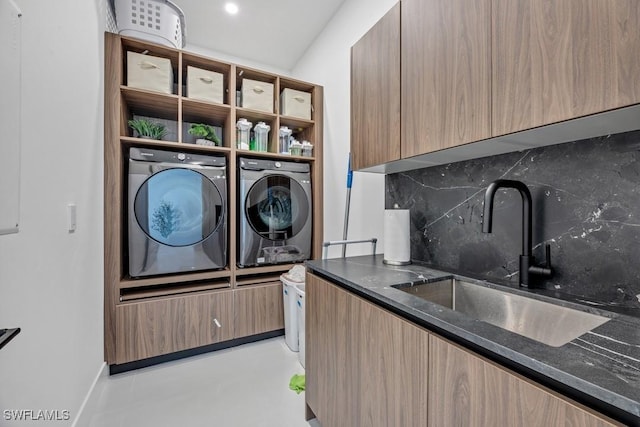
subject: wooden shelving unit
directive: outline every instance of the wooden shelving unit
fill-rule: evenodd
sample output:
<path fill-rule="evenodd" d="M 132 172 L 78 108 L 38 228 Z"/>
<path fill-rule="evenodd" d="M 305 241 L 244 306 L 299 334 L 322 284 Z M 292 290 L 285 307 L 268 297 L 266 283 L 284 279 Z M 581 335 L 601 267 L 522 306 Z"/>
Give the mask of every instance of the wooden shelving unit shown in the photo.
<path fill-rule="evenodd" d="M 313 227 L 312 258 L 320 258 L 322 251 L 322 187 L 323 87 L 309 83 L 110 33 L 105 33 L 105 113 L 104 170 L 105 264 L 104 303 L 105 325 L 105 359 L 109 365 L 121 364 L 254 334 L 283 329 L 281 291 L 278 276 L 291 268 L 293 264 L 275 265 L 243 269 L 236 267 L 238 214 L 238 184 L 237 161 L 240 156 L 309 163 L 311 167 L 313 194 Z M 175 151 L 206 154 L 219 153 L 226 155 L 228 166 L 228 266 L 224 269 L 135 279 L 128 276 L 125 254 L 127 221 L 125 162 L 129 147 L 161 148 Z M 163 93 L 127 86 L 127 51 L 170 59 L 174 80 L 172 93 Z M 186 89 L 188 65 L 223 74 L 224 95 L 222 104 L 189 98 Z M 274 85 L 273 113 L 244 108 L 236 104 L 236 91 L 240 90 L 244 78 L 270 83 Z M 235 122 L 243 117 L 255 124 L 261 120 L 270 125 L 268 153 L 237 149 Z M 279 94 L 284 87 L 311 93 L 312 115 L 311 120 L 279 115 Z M 144 116 L 166 121 L 170 129 L 169 140 L 159 141 L 134 137 L 126 122 L 135 116 Z M 277 153 L 279 126 L 289 126 L 297 140 L 309 140 L 313 145 L 313 157 L 281 155 Z M 186 131 L 191 123 L 205 123 L 222 128 L 222 144 L 218 147 L 203 146 L 192 144 Z M 212 319 L 223 327 L 211 327 Z"/>

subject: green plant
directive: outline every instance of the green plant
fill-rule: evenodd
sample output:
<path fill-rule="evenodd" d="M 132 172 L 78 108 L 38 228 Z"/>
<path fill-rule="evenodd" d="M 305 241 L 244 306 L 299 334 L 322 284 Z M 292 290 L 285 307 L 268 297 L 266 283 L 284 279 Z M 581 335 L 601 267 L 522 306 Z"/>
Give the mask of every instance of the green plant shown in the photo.
<path fill-rule="evenodd" d="M 128 123 L 131 128 L 138 133 L 138 137 L 145 137 L 151 139 L 161 140 L 167 133 L 165 125 L 151 122 L 145 119 L 135 119 L 133 120 L 129 120 Z"/>
<path fill-rule="evenodd" d="M 197 137 L 198 138 L 202 138 L 214 142 L 216 146 L 220 145 L 221 141 L 215 131 L 215 128 L 209 125 L 203 124 L 192 124 L 188 132 L 188 133 Z"/>

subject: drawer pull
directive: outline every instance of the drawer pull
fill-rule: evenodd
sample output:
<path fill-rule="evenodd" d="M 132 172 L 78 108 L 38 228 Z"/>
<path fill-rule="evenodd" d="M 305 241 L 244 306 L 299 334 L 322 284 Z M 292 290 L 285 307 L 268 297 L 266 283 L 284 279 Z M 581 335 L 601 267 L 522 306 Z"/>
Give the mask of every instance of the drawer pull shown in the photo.
<path fill-rule="evenodd" d="M 208 77 L 200 77 L 200 80 L 205 83 L 212 83 L 213 81 L 213 79 Z"/>
<path fill-rule="evenodd" d="M 295 96 L 292 98 L 299 102 L 303 103 L 305 99 L 301 96 L 297 95 L 299 96 Z"/>
<path fill-rule="evenodd" d="M 254 92 L 259 94 L 264 92 L 264 90 L 259 86 L 255 86 L 253 89 Z"/>
<path fill-rule="evenodd" d="M 214 317 L 213 322 L 218 328 L 221 328 L 222 326 L 216 317 L 215 319 Z"/>

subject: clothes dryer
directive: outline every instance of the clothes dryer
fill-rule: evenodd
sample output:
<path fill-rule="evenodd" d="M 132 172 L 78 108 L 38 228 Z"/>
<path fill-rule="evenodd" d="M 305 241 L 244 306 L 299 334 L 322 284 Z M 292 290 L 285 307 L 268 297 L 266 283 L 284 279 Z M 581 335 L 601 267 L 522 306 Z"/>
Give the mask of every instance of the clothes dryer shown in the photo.
<path fill-rule="evenodd" d="M 270 264 L 301 262 L 310 258 L 312 243 L 312 187 L 309 163 L 303 163 L 239 157 L 239 216 L 238 267 L 246 267 Z"/>
<path fill-rule="evenodd" d="M 227 264 L 227 201 L 226 158 L 222 155 L 204 155 L 133 147 L 129 149 L 128 174 L 128 270 L 130 277 L 138 277 L 224 268 Z"/>

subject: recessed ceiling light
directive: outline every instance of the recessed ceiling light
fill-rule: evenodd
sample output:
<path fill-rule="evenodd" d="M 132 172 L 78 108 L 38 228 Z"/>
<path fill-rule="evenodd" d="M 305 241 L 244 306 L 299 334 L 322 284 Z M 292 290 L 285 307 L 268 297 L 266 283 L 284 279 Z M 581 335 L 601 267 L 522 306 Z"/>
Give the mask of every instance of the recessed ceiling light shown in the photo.
<path fill-rule="evenodd" d="M 238 13 L 238 9 L 239 10 L 237 5 L 233 3 L 227 3 L 226 2 L 225 7 L 226 12 L 232 15 L 234 15 Z"/>

